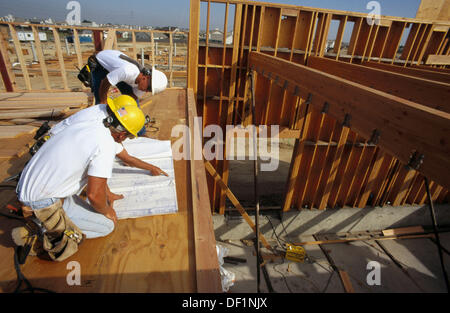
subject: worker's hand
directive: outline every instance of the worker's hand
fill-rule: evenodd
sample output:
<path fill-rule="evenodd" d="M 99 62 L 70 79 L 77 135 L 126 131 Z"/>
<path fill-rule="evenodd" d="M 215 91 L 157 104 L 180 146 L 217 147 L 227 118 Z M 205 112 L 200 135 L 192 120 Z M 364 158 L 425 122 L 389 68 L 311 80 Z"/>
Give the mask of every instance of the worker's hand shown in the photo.
<path fill-rule="evenodd" d="M 113 202 L 117 200 L 123 199 L 124 197 L 123 195 L 115 194 L 111 192 L 108 192 L 107 195 L 107 200 L 109 204 L 112 208 L 113 205 Z"/>
<path fill-rule="evenodd" d="M 164 175 L 168 177 L 169 175 L 165 172 L 159 168 L 155 166 L 153 166 L 153 167 L 150 171 L 151 175 L 154 176 Z"/>

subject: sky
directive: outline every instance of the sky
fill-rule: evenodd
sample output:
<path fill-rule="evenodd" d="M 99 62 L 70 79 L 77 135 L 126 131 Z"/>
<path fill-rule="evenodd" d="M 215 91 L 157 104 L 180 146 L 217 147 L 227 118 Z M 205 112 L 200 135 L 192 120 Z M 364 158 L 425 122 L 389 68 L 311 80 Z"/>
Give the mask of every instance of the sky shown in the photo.
<path fill-rule="evenodd" d="M 81 20 L 88 20 L 103 23 L 157 26 L 174 26 L 188 29 L 189 21 L 189 0 L 79 0 L 81 11 Z M 69 0 L 0 0 L 0 16 L 11 14 L 17 17 L 26 18 L 31 18 L 35 17 L 41 19 L 51 18 L 56 21 L 64 21 L 71 10 L 66 9 Z M 367 13 L 371 11 L 365 7 L 371 0 L 270 0 L 265 2 L 296 5 Z M 414 17 L 419 6 L 421 0 L 378 0 L 381 6 L 381 15 L 408 17 Z M 211 28 L 223 28 L 223 24 L 225 8 L 225 4 L 212 4 L 211 9 L 212 24 Z M 206 3 L 201 4 L 201 13 L 206 12 Z M 202 19 L 202 25 L 207 23 Z"/>

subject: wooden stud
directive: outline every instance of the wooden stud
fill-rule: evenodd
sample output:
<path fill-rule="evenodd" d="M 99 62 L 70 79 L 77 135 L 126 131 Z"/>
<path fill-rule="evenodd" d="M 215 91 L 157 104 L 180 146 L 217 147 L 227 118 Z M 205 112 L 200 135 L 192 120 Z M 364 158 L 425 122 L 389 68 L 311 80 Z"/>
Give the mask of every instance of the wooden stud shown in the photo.
<path fill-rule="evenodd" d="M 242 4 L 237 4 L 235 10 L 235 14 L 233 32 L 233 39 L 232 62 L 231 77 L 228 95 L 229 98 L 227 108 L 227 112 L 226 125 L 230 125 L 232 121 L 235 100 L 234 99 L 236 92 L 236 83 L 237 65 L 239 53 L 239 38 L 241 25 L 242 11 Z M 224 158 L 223 165 L 223 175 L 222 177 L 225 184 L 229 183 L 228 182 L 228 177 L 229 173 L 228 168 L 228 161 Z M 225 194 L 226 193 L 222 192 L 220 202 L 220 212 L 224 212 L 225 208 Z M 225 156 L 226 156 L 228 151 L 227 146 L 227 141 L 225 140 L 224 156 Z"/>
<path fill-rule="evenodd" d="M 342 18 L 340 18 L 340 22 L 338 30 L 336 37 L 334 49 L 333 50 L 335 54 L 336 52 L 336 60 L 340 59 L 339 58 L 340 53 L 342 44 L 343 36 L 345 32 L 346 25 L 347 23 L 348 17 L 347 15 Z"/>
<path fill-rule="evenodd" d="M 327 179 L 327 183 L 326 183 L 323 195 L 319 204 L 318 209 L 321 210 L 325 209 L 333 187 L 341 160 L 345 145 L 347 141 L 348 136 L 350 129 L 344 126 L 341 129 L 339 139 L 336 150 L 334 154 L 332 164 L 329 175 Z"/>
<path fill-rule="evenodd" d="M 421 28 L 426 24 L 414 24 L 409 35 L 403 51 L 402 56 L 406 56 L 405 57 L 404 67 L 406 67 L 408 63 L 409 59 L 410 56 L 415 44 L 417 37 L 420 32 Z M 413 32 L 413 35 L 410 33 Z"/>
<path fill-rule="evenodd" d="M 83 66 L 82 54 L 81 49 L 78 33 L 77 29 L 73 29 L 73 37 L 75 48 L 75 50 L 77 55 L 78 67 L 81 69 Z"/>
<path fill-rule="evenodd" d="M 59 34 L 57 29 L 53 28 L 53 35 L 54 37 L 56 54 L 59 62 L 59 68 L 60 70 L 63 83 L 64 90 L 69 90 L 67 77 L 63 55 Z"/>
<path fill-rule="evenodd" d="M 131 30 L 132 38 L 132 55 L 133 59 L 137 60 L 137 56 L 136 39 L 136 34 L 135 30 Z"/>
<path fill-rule="evenodd" d="M 187 87 L 193 89 L 194 95 L 197 98 L 198 82 L 198 69 L 197 71 L 198 63 L 199 35 L 200 25 L 200 0 L 190 0 L 190 19 L 188 53 L 188 78 Z"/>
<path fill-rule="evenodd" d="M 169 73 L 170 71 L 169 78 L 169 86 L 170 88 L 173 87 L 173 33 L 172 31 L 169 35 Z"/>
<path fill-rule="evenodd" d="M 311 112 L 308 105 L 304 102 L 305 111 L 302 117 L 299 121 L 299 124 L 302 125 L 301 137 L 296 140 L 290 164 L 290 168 L 289 172 L 288 179 L 286 186 L 286 194 L 283 205 L 283 212 L 289 211 L 291 206 L 295 188 L 296 183 L 298 179 L 298 175 L 300 166 L 303 156 L 303 152 L 307 135 L 307 131 L 309 127 L 311 119 Z"/>
<path fill-rule="evenodd" d="M 26 89 L 31 90 L 32 90 L 31 83 L 29 75 L 24 58 L 22 51 L 21 45 L 14 27 L 12 24 L 9 24 L 9 28 L 13 41 L 18 59 L 18 60 L 20 64 L 24 79 Z"/>
<path fill-rule="evenodd" d="M 358 18 L 357 21 L 354 26 L 351 37 L 348 50 L 352 50 L 351 55 L 350 62 L 352 64 L 355 53 L 359 37 L 363 22 L 364 19 L 362 18 Z"/>
<path fill-rule="evenodd" d="M 7 47 L 6 42 L 4 38 L 3 32 L 0 31 L 0 70 L 5 88 L 6 92 L 12 92 L 16 91 L 16 85 L 14 72 L 12 71 L 12 67 L 9 59 L 9 55 L 7 50 L 6 47 Z"/>
<path fill-rule="evenodd" d="M 35 26 L 31 26 L 34 37 L 34 41 L 36 45 L 36 50 L 39 62 L 41 68 L 42 76 L 44 81 L 45 89 L 48 89 L 47 90 L 51 89 L 49 81 L 49 79 L 47 71 L 47 67 L 45 63 L 45 59 L 42 48 L 41 43 L 39 36 L 39 32 L 37 30 Z"/>

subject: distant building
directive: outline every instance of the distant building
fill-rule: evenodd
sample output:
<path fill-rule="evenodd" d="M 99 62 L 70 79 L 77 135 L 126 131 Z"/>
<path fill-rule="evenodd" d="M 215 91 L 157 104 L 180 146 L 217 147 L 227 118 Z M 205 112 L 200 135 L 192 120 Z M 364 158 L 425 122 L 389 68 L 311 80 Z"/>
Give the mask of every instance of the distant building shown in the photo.
<path fill-rule="evenodd" d="M 17 33 L 19 41 L 35 41 L 33 32 L 29 31 L 18 31 Z M 40 41 L 47 41 L 47 34 L 43 32 L 39 32 L 39 37 Z"/>

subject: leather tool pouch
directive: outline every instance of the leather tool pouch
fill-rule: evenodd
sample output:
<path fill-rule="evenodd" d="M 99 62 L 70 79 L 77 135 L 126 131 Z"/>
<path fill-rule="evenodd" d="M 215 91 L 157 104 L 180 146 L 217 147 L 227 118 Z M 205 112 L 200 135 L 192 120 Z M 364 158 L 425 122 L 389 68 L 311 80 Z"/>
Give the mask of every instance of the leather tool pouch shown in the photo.
<path fill-rule="evenodd" d="M 43 247 L 45 251 L 47 251 L 51 259 L 57 261 L 62 261 L 74 254 L 78 251 L 78 246 L 83 239 L 83 234 L 79 228 L 67 217 L 62 207 L 62 203 L 60 200 L 49 207 L 37 210 L 34 210 L 34 214 L 42 223 L 46 230 L 46 231 L 43 235 Z"/>

